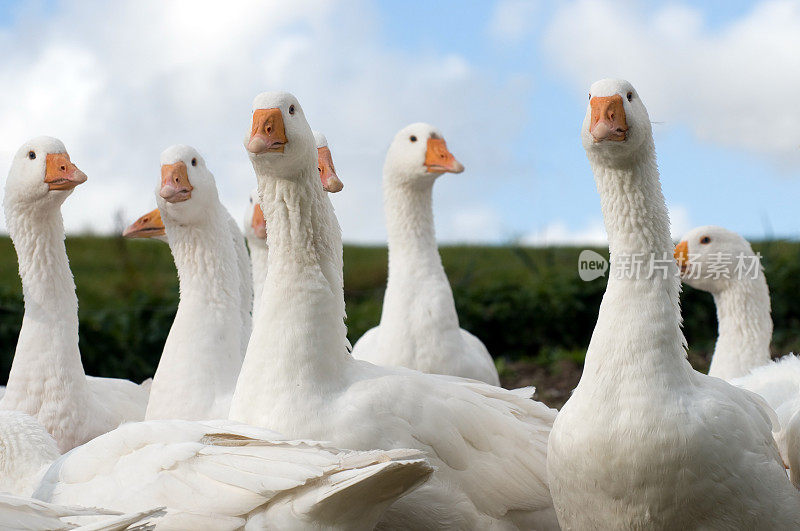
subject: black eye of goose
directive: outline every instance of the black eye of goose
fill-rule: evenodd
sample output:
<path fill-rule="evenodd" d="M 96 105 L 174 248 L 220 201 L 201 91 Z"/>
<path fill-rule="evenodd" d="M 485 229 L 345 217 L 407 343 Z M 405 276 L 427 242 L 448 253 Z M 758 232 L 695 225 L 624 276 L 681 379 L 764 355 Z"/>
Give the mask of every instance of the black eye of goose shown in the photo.
<path fill-rule="evenodd" d="M 193 166 L 197 166 L 197 159 L 195 158 L 194 157 L 191 161 L 191 165 Z"/>
<path fill-rule="evenodd" d="M 290 105 L 289 109 L 289 113 L 290 115 L 294 115 L 295 113 L 295 107 L 294 105 Z"/>
<path fill-rule="evenodd" d="M 411 142 L 415 142 L 417 141 L 417 137 L 415 135 L 411 135 L 409 138 L 409 139 Z"/>
<path fill-rule="evenodd" d="M 633 98 L 632 92 L 628 92 L 627 95 L 627 99 L 630 103 L 632 100 L 632 96 Z"/>
<path fill-rule="evenodd" d="M 711 242 L 711 238 L 709 236 L 705 236 L 701 238 L 700 243 L 703 244 L 708 244 Z"/>
<path fill-rule="evenodd" d="M 29 151 L 28 154 L 28 158 L 32 160 L 34 160 L 36 157 L 36 155 L 34 151 Z"/>

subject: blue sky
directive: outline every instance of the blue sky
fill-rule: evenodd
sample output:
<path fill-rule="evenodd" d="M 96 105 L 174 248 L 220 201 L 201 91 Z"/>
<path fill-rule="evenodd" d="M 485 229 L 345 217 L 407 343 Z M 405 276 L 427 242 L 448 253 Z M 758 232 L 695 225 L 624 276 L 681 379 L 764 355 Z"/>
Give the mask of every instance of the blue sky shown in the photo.
<path fill-rule="evenodd" d="M 468 10 L 458 1 L 431 2 L 410 10 L 407 3 L 384 1 L 379 4 L 389 46 L 410 50 L 434 47 L 443 52 L 462 55 L 501 78 L 521 77 L 528 80 L 532 88 L 526 107 L 520 109 L 529 119 L 514 145 L 516 175 L 509 175 L 508 189 L 526 190 L 523 194 L 509 195 L 502 189 L 487 196 L 504 216 L 504 224 L 510 227 L 522 227 L 533 218 L 543 224 L 549 219 L 563 218 L 571 229 L 576 230 L 596 217 L 599 206 L 593 191 L 590 173 L 576 134 L 585 111 L 585 90 L 579 91 L 551 65 L 538 42 L 556 3 L 542 2 L 533 7 L 526 34 L 514 42 L 500 44 L 487 39 L 486 23 L 496 6 L 488 2 L 474 2 Z M 797 214 L 800 197 L 800 167 L 780 167 L 769 157 L 701 140 L 683 123 L 663 123 L 654 124 L 664 190 L 670 203 L 684 206 L 692 224 L 720 224 L 753 237 L 800 235 L 800 218 Z M 692 3 L 702 14 L 705 27 L 713 32 L 747 14 L 757 2 L 718 0 Z M 637 7 L 649 15 L 665 3 L 645 2 Z"/>
<path fill-rule="evenodd" d="M 752 238 L 800 236 L 800 220 L 795 214 L 800 196 L 800 59 L 800 4 L 797 0 L 676 2 L 581 0 L 558 2 L 507 0 L 488 2 L 300 1 L 295 8 L 258 9 L 241 2 L 226 3 L 226 17 L 203 3 L 182 3 L 163 16 L 181 37 L 170 41 L 159 24 L 158 2 L 120 2 L 113 9 L 101 3 L 46 2 L 21 10 L 18 2 L 0 2 L 0 46 L 9 48 L 9 59 L 0 74 L 20 100 L 0 109 L 12 117 L 0 126 L 0 165 L 5 165 L 18 144 L 34 134 L 58 134 L 98 177 L 64 209 L 68 230 L 110 231 L 117 210 L 134 219 L 152 204 L 152 184 L 145 179 L 162 149 L 175 142 L 193 143 L 206 155 L 226 204 L 238 219 L 251 183 L 239 142 L 240 118 L 259 90 L 288 89 L 299 95 L 314 126 L 326 132 L 346 190 L 333 198 L 347 241 L 379 243 L 384 239 L 379 177 L 382 156 L 394 131 L 411 121 L 426 120 L 439 126 L 456 156 L 468 166 L 464 175 L 443 177 L 435 188 L 437 231 L 442 241 L 504 242 L 518 240 L 538 244 L 603 240 L 599 202 L 578 134 L 585 110 L 587 86 L 598 77 L 626 77 L 638 88 L 653 121 L 662 180 L 676 234 L 700 224 L 719 224 Z M 50 92 L 42 85 L 48 65 L 74 63 L 72 76 Z M 91 121 L 99 115 L 109 124 L 131 122 L 133 129 L 117 140 Z M 70 110 L 51 124 L 44 110 L 53 98 L 64 99 Z M 57 34 L 68 24 L 87 24 L 79 36 Z M 30 28 L 41 28 L 46 37 L 32 44 Z M 137 158 L 120 169 L 120 156 L 126 152 Z M 274 40 L 260 34 L 277 20 Z M 201 89 L 181 96 L 194 77 Z M 186 102 L 207 110 L 198 117 Z M 253 74 L 252 63 L 264 65 Z"/>

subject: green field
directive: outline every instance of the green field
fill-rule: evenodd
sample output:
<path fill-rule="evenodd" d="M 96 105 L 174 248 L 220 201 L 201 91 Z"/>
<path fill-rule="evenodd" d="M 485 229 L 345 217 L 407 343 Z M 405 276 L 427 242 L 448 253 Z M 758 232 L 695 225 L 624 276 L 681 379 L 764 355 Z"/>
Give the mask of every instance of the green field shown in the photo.
<path fill-rule="evenodd" d="M 542 399 L 556 406 L 563 402 L 577 380 L 605 286 L 604 278 L 584 283 L 577 275 L 578 248 L 528 248 L 513 246 L 451 246 L 440 249 L 452 285 L 462 326 L 479 336 L 494 355 L 505 385 L 535 384 Z M 129 241 L 118 237 L 68 237 L 67 248 L 76 283 L 80 309 L 80 345 L 87 373 L 143 380 L 152 375 L 177 306 L 178 290 L 176 274 L 168 246 L 156 241 Z M 768 241 L 753 246 L 762 253 L 772 296 L 775 327 L 773 350 L 775 355 L 800 350 L 800 307 L 796 297 L 800 290 L 800 242 Z M 378 323 L 386 277 L 386 248 L 346 246 L 344 254 L 349 337 L 353 343 L 365 331 Z M 23 311 L 16 257 L 9 238 L 0 238 L 0 380 L 5 381 L 10 366 Z M 682 298 L 686 333 L 690 346 L 690 360 L 699 370 L 706 370 L 715 337 L 716 321 L 711 295 L 687 288 Z M 607 257 L 607 249 L 596 250 Z"/>

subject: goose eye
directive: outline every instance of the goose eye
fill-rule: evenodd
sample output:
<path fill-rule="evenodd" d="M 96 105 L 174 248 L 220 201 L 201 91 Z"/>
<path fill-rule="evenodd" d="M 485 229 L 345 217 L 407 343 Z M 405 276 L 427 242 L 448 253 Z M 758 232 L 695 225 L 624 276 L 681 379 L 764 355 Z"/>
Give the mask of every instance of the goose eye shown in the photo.
<path fill-rule="evenodd" d="M 34 160 L 36 157 L 36 155 L 34 151 L 29 151 L 28 154 L 28 158 L 32 160 Z"/>
<path fill-rule="evenodd" d="M 590 92 L 588 96 L 588 97 L 590 101 L 592 97 Z"/>
<path fill-rule="evenodd" d="M 415 142 L 417 141 L 417 137 L 415 135 L 411 135 L 409 139 L 411 142 Z"/>
<path fill-rule="evenodd" d="M 195 158 L 194 157 L 191 161 L 191 165 L 193 166 L 197 166 L 197 159 Z"/>
<path fill-rule="evenodd" d="M 632 100 L 632 92 L 628 92 L 627 95 L 627 99 L 630 103 Z"/>
<path fill-rule="evenodd" d="M 700 243 L 703 244 L 708 244 L 711 242 L 711 238 L 709 236 L 705 236 L 701 238 Z"/>
<path fill-rule="evenodd" d="M 290 105 L 289 109 L 289 113 L 290 115 L 294 115 L 295 113 L 295 109 L 294 105 Z"/>
<path fill-rule="evenodd" d="M 253 200 L 251 197 L 249 200 L 250 204 L 253 204 Z"/>

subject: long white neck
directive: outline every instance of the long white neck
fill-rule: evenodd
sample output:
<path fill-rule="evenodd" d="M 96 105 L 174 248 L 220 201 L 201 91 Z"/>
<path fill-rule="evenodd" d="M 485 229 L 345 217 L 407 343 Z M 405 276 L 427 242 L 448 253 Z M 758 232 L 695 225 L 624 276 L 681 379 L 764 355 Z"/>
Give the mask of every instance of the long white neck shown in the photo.
<path fill-rule="evenodd" d="M 347 378 L 345 362 L 348 358 L 341 272 L 341 233 L 331 204 L 319 184 L 315 155 L 309 154 L 311 162 L 294 175 L 280 175 L 254 164 L 259 183 L 259 191 L 267 228 L 268 270 L 253 332 L 231 407 L 231 419 L 262 424 L 267 421 L 281 422 L 280 428 L 288 430 L 291 419 L 276 418 L 285 414 L 275 403 L 281 398 L 289 399 L 299 393 L 314 395 L 324 394 L 327 388 L 340 386 Z"/>
<path fill-rule="evenodd" d="M 85 407 L 88 400 L 88 388 L 78 346 L 78 306 L 74 283 L 65 248 L 63 220 L 59 208 L 35 208 L 6 200 L 6 216 L 8 229 L 17 252 L 25 306 L 25 311 L 5 395 L 2 401 L 2 409 L 14 409 L 35 416 L 52 434 L 58 421 Z"/>
<path fill-rule="evenodd" d="M 269 252 L 266 240 L 249 235 L 247 239 L 250 252 L 250 256 L 252 272 L 252 280 L 254 296 L 253 307 L 253 317 L 255 320 L 257 312 L 260 307 L 261 296 L 268 269 L 268 258 Z"/>
<path fill-rule="evenodd" d="M 680 284 L 676 263 L 673 258 L 667 210 L 660 184 L 653 142 L 649 139 L 635 158 L 622 165 L 613 165 L 590 156 L 601 201 L 606 230 L 608 235 L 611 260 L 608 285 L 600 309 L 597 322 L 586 357 L 583 381 L 601 382 L 602 386 L 622 386 L 635 380 L 637 384 L 650 385 L 657 383 L 667 386 L 685 379 L 688 366 L 683 346 L 685 342 L 680 326 L 679 294 Z M 638 260 L 644 263 L 637 273 L 631 263 Z M 650 263 L 665 270 L 656 270 L 651 274 Z"/>
<path fill-rule="evenodd" d="M 773 325 L 770 313 L 770 300 L 768 288 L 763 273 L 759 269 L 757 278 L 739 279 L 729 284 L 724 290 L 714 295 L 717 310 L 718 324 L 718 337 L 710 368 L 709 375 L 727 379 L 743 376 L 754 368 L 768 363 L 771 357 L 769 348 L 773 329 Z"/>
<path fill-rule="evenodd" d="M 154 378 L 146 415 L 146 419 L 169 418 L 196 419 L 225 417 L 241 364 L 241 338 L 242 330 L 240 276 L 234 244 L 229 232 L 228 215 L 220 204 L 209 211 L 201 224 L 184 225 L 170 221 L 167 215 L 163 214 L 167 234 L 179 277 L 180 299 L 176 316 L 169 334 Z"/>
<path fill-rule="evenodd" d="M 410 307 L 425 314 L 431 322 L 431 328 L 435 330 L 458 328 L 459 324 L 451 289 L 443 267 L 436 242 L 432 204 L 433 179 L 413 186 L 395 185 L 388 182 L 384 185 L 384 200 L 388 237 L 389 263 L 387 288 L 382 312 L 381 325 L 397 329 L 406 329 L 412 335 L 421 330 L 414 323 L 410 323 L 408 317 Z"/>

